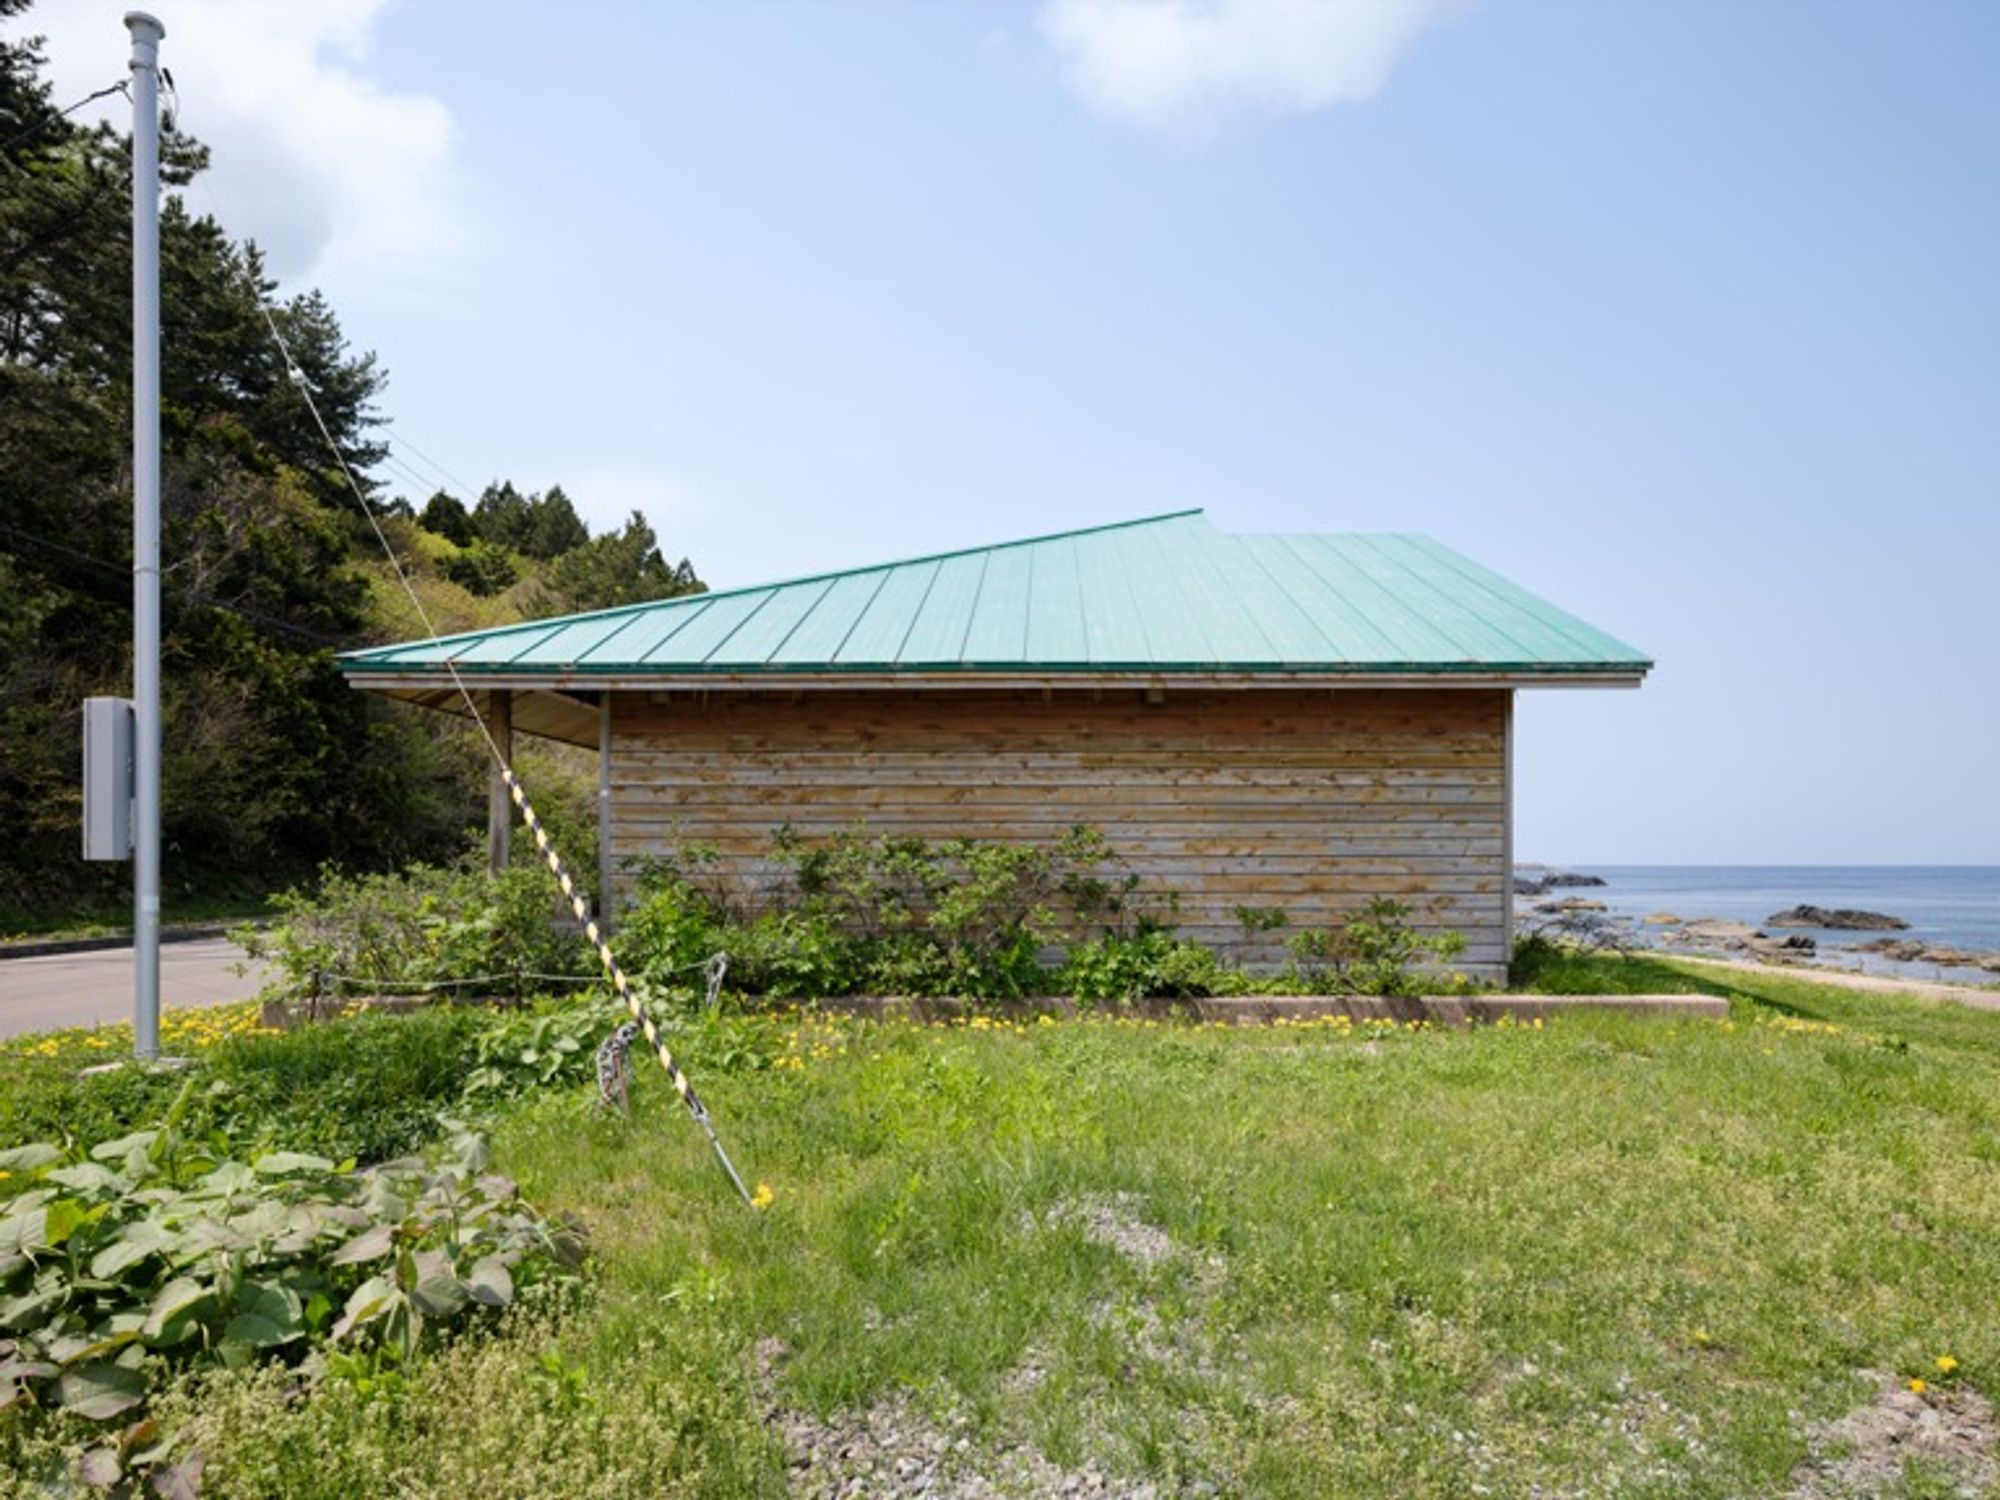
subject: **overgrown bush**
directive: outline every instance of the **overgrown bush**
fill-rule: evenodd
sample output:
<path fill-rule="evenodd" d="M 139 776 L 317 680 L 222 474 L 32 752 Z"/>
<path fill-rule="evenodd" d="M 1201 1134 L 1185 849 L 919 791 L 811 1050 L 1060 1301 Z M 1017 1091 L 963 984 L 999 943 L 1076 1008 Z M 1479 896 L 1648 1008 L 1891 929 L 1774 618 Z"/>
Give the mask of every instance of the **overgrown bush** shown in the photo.
<path fill-rule="evenodd" d="M 713 952 L 729 953 L 731 984 L 772 998 L 810 998 L 864 993 L 945 995 L 1000 1000 L 1061 991 L 1089 1003 L 1273 991 L 1404 995 L 1425 987 L 1464 987 L 1466 980 L 1448 969 L 1465 944 L 1459 933 L 1423 934 L 1409 924 L 1407 906 L 1379 897 L 1341 928 L 1297 933 L 1286 942 L 1293 962 L 1279 975 L 1253 976 L 1207 946 L 1176 935 L 1177 897 L 1145 892 L 1096 830 L 1081 826 L 1049 846 L 877 837 L 858 829 L 812 845 L 781 829 L 769 857 L 778 878 L 760 893 L 730 887 L 714 849 L 691 844 L 641 870 L 638 902 L 623 918 L 620 945 L 628 963 L 658 983 L 682 981 Z M 1286 926 L 1282 910 L 1241 906 L 1236 911 L 1247 940 Z"/>
<path fill-rule="evenodd" d="M 349 875 L 327 867 L 316 889 L 291 891 L 275 899 L 279 918 L 265 929 L 245 927 L 233 936 L 254 957 L 269 961 L 276 973 L 272 988 L 291 996 L 406 990 L 437 982 L 487 979 L 489 992 L 522 994 L 538 975 L 591 974 L 597 962 L 579 933 L 560 920 L 555 890 L 544 869 L 518 866 L 495 875 L 469 860 L 454 866 L 415 865 L 400 873 Z"/>
<path fill-rule="evenodd" d="M 769 855 L 778 879 L 753 913 L 747 898 L 718 881 L 714 853 L 695 845 L 642 871 L 638 904 L 624 919 L 621 944 L 631 963 L 658 980 L 682 973 L 718 950 L 730 953 L 732 982 L 772 997 L 793 998 L 860 993 L 958 995 L 1002 999 L 1045 992 L 1051 976 L 1041 957 L 1047 949 L 1120 912 L 1136 883 L 1117 872 L 1117 860 L 1097 831 L 1079 826 L 1049 846 L 874 836 L 857 829 L 814 844 L 781 829 Z"/>
<path fill-rule="evenodd" d="M 624 1009 L 604 994 L 491 1016 L 474 1040 L 475 1065 L 462 1081 L 467 1101 L 487 1101 L 560 1084 L 586 1081 L 594 1075 L 595 1047 L 628 1016 Z M 668 1016 L 657 1017 L 662 1025 L 668 1024 Z"/>
<path fill-rule="evenodd" d="M 1466 945 L 1463 934 L 1455 931 L 1429 934 L 1419 932 L 1408 923 L 1409 907 L 1389 897 L 1372 897 L 1363 913 L 1336 930 L 1314 930 L 1296 934 L 1286 941 L 1294 962 L 1288 974 L 1302 993 L 1395 996 L 1417 994 L 1428 986 L 1464 987 L 1464 976 L 1445 971 Z"/>
<path fill-rule="evenodd" d="M 366 1347 L 379 1341 L 413 1353 L 429 1327 L 512 1302 L 517 1284 L 575 1264 L 582 1250 L 576 1229 L 545 1220 L 520 1201 L 512 1181 L 488 1173 L 484 1141 L 461 1134 L 441 1165 L 407 1158 L 364 1173 L 310 1153 L 266 1153 L 249 1162 L 220 1157 L 181 1128 L 192 1082 L 162 1126 L 104 1142 L 88 1150 L 33 1143 L 0 1153 L 0 1410 L 19 1404 L 57 1406 L 94 1423 L 125 1416 L 165 1380 L 189 1368 L 218 1364 L 235 1368 L 269 1356 L 295 1361 L 312 1346 Z M 113 1483 L 122 1465 L 151 1461 L 113 1446 L 93 1453 L 92 1483 Z"/>
<path fill-rule="evenodd" d="M 1255 983 L 1203 944 L 1177 937 L 1170 927 L 1146 924 L 1130 934 L 1113 931 L 1072 946 L 1058 979 L 1059 987 L 1082 1003 L 1121 1002 L 1150 997 L 1193 997 L 1246 992 Z"/>

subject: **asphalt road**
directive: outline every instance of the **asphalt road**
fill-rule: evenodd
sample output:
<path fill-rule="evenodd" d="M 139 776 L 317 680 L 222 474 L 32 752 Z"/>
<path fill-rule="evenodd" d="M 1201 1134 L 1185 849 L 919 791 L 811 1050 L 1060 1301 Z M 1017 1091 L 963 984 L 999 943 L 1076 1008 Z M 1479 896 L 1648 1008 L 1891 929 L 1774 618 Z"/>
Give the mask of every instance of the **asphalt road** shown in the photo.
<path fill-rule="evenodd" d="M 130 947 L 0 960 L 0 1036 L 129 1020 L 133 1009 L 133 956 Z M 262 985 L 261 965 L 248 964 L 241 949 L 224 938 L 161 945 L 161 984 L 163 1005 L 172 1008 L 212 1005 L 251 998 Z M 248 973 L 236 975 L 233 965 L 246 962 Z"/>

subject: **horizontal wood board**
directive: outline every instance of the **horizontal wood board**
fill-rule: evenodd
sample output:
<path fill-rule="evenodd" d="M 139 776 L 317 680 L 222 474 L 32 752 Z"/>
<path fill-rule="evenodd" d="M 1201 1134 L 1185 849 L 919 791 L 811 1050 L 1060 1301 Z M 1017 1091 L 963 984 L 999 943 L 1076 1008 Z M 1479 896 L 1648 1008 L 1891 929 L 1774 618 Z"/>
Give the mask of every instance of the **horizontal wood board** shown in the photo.
<path fill-rule="evenodd" d="M 1504 690 L 1260 691 L 1177 691 L 1150 705 L 1138 691 L 1003 691 L 619 694 L 611 696 L 610 843 L 616 867 L 696 841 L 719 851 L 721 874 L 753 898 L 774 880 L 762 857 L 780 825 L 816 838 L 854 827 L 905 835 L 1051 841 L 1078 822 L 1094 825 L 1154 893 L 1178 892 L 1181 931 L 1261 964 L 1280 960 L 1284 933 L 1245 938 L 1237 907 L 1279 907 L 1295 929 L 1338 924 L 1379 893 L 1406 902 L 1417 927 L 1465 934 L 1463 969 L 1496 979 L 1504 962 L 1507 806 Z M 630 897 L 630 872 L 616 876 L 619 901 Z"/>

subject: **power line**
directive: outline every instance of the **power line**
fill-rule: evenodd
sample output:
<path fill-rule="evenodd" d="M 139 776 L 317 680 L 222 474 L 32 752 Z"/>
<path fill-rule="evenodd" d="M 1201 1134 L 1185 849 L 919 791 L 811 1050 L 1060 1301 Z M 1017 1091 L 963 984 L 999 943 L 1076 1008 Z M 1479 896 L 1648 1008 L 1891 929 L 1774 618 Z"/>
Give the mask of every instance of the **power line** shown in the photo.
<path fill-rule="evenodd" d="M 238 616 L 271 629 L 298 636 L 323 646 L 338 648 L 351 644 L 347 640 L 292 623 L 242 605 L 227 602 L 198 590 L 179 590 L 182 601 Z M 130 566 L 115 563 L 7 523 L 0 522 L 0 531 L 85 564 L 126 577 L 130 575 Z"/>
<path fill-rule="evenodd" d="M 63 109 L 0 140 L 0 151 L 8 150 L 17 144 L 45 131 L 96 100 L 115 94 L 124 94 L 128 86 L 126 81 L 121 79 L 113 84 L 92 93 Z"/>
<path fill-rule="evenodd" d="M 447 487 L 390 454 L 385 454 L 379 462 L 390 470 L 393 477 L 399 477 L 408 483 L 418 492 L 417 499 L 427 499 L 431 493 L 449 492 Z"/>
<path fill-rule="evenodd" d="M 398 443 L 459 489 L 463 496 L 471 498 L 480 493 L 479 488 L 468 484 L 408 439 L 402 436 L 398 424 L 390 422 L 383 424 L 392 435 L 392 442 Z"/>

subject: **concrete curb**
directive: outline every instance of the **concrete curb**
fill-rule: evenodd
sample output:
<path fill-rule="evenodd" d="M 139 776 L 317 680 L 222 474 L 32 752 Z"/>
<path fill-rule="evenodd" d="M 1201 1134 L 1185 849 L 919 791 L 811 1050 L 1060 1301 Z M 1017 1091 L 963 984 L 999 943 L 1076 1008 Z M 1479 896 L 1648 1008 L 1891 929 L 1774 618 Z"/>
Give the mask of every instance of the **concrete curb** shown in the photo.
<path fill-rule="evenodd" d="M 1653 1017 L 1727 1019 L 1730 1003 L 1723 997 L 1690 994 L 1578 996 L 1486 994 L 1466 996 L 1410 997 L 1336 996 L 1267 996 L 1154 999 L 1087 1007 L 1068 997 L 1026 998 L 1011 1002 L 895 997 L 835 997 L 800 1004 L 806 1009 L 870 1019 L 936 1023 L 982 1015 L 998 1017 L 1047 1015 L 1068 1018 L 1084 1015 L 1240 1025 L 1268 1025 L 1346 1015 L 1355 1020 L 1425 1021 L 1442 1026 L 1462 1026 L 1510 1019 L 1521 1022 L 1578 1014 L 1627 1014 Z M 262 1024 L 283 1029 L 364 1011 L 406 1011 L 437 1004 L 482 1004 L 511 1009 L 512 1002 L 504 997 L 463 995 L 370 997 L 354 995 L 316 1006 L 304 1000 L 266 1000 Z M 771 1011 L 787 1006 L 750 1003 L 748 1009 Z"/>
<path fill-rule="evenodd" d="M 1025 999 L 1014 1002 L 975 1002 L 945 999 L 870 997 L 842 997 L 819 1000 L 811 1008 L 875 1019 L 950 1020 L 978 1015 L 1039 1014 L 1068 1017 L 1084 1014 L 1249 1025 L 1345 1016 L 1358 1020 L 1426 1021 L 1441 1025 L 1466 1025 L 1509 1018 L 1523 1021 L 1586 1013 L 1720 1019 L 1729 1016 L 1729 1002 L 1724 997 L 1692 994 L 1598 995 L 1481 994 L 1464 996 L 1257 996 L 1143 1000 L 1085 1008 L 1069 997 Z"/>
<path fill-rule="evenodd" d="M 15 959 L 125 948 L 133 946 L 130 934 L 106 936 L 0 943 L 0 961 Z M 160 942 L 164 944 L 222 938 L 239 923 L 188 926 L 161 929 Z"/>

